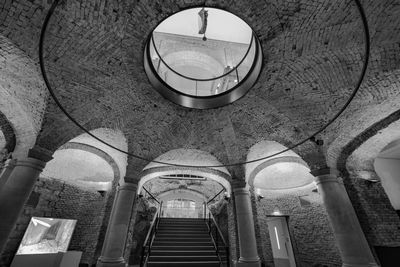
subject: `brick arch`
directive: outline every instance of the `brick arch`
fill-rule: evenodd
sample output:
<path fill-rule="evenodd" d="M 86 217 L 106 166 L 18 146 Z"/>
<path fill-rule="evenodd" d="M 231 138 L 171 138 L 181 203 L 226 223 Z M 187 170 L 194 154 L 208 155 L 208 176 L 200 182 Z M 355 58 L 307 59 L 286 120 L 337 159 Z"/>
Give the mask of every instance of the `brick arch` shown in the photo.
<path fill-rule="evenodd" d="M 109 220 L 111 213 L 113 202 L 115 196 L 116 190 L 118 184 L 123 178 L 124 173 L 121 174 L 120 167 L 115 159 L 102 149 L 90 144 L 83 143 L 77 142 L 73 142 L 74 138 L 72 141 L 66 143 L 57 149 L 59 150 L 70 149 L 76 149 L 92 153 L 98 156 L 107 162 L 113 170 L 114 176 L 112 183 L 111 189 L 108 193 L 107 199 L 105 203 L 105 215 L 103 218 L 95 252 L 95 258 L 98 258 L 100 255 L 104 240 Z"/>
<path fill-rule="evenodd" d="M 16 144 L 16 138 L 14 130 L 11 124 L 8 120 L 3 113 L 0 112 L 0 129 L 4 136 L 5 142 L 4 148 L 7 150 L 8 153 L 13 152 L 15 148 Z M 1 146 L 0 149 L 0 150 L 3 149 Z"/>
<path fill-rule="evenodd" d="M 273 157 L 262 160 L 245 164 L 245 178 L 248 185 L 254 188 L 266 190 L 290 190 L 311 187 L 314 178 L 309 173 L 309 165 L 297 154 L 292 149 L 285 152 L 274 156 L 273 155 L 287 149 L 285 146 L 275 141 L 263 140 L 253 145 L 249 150 L 247 157 L 247 161 L 251 161 L 257 159 L 272 156 Z M 287 168 L 275 171 L 269 167 L 275 168 L 273 167 L 283 165 Z M 293 180 L 294 174 L 297 177 Z"/>
<path fill-rule="evenodd" d="M 118 174 L 119 181 L 123 180 L 126 173 L 127 161 L 127 156 L 124 154 L 95 139 L 88 134 L 81 131 L 75 127 L 74 131 L 64 134 L 62 138 L 58 140 L 51 144 L 51 151 L 54 151 L 62 149 L 66 149 L 73 145 L 77 149 L 82 146 L 82 150 L 87 149 L 93 151 L 94 154 L 99 153 L 99 156 L 107 161 L 113 169 L 114 174 Z M 89 132 L 104 141 L 124 151 L 127 151 L 127 141 L 123 132 L 117 129 L 105 128 L 95 128 Z M 68 120 L 65 127 L 69 127 Z M 43 146 L 48 150 L 49 146 Z M 71 136 L 72 133 L 77 133 L 73 136 Z M 65 140 L 67 136 L 70 139 Z M 63 143 L 59 144 L 62 139 Z M 57 133 L 60 131 L 53 131 Z M 43 144 L 40 141 L 39 144 Z"/>
<path fill-rule="evenodd" d="M 192 200 L 196 202 L 202 202 L 207 201 L 206 197 L 202 193 L 192 189 L 183 189 L 177 188 L 179 189 L 174 189 L 166 191 L 163 192 L 157 195 L 157 196 L 160 200 L 165 201 L 181 198 L 188 199 Z"/>
<path fill-rule="evenodd" d="M 118 165 L 114 159 L 108 154 L 102 150 L 96 147 L 87 144 L 75 142 L 68 142 L 60 147 L 58 150 L 71 149 L 76 149 L 84 151 L 95 154 L 96 155 L 105 160 L 111 167 L 114 173 L 114 182 L 118 182 L 121 177 L 120 171 Z"/>
<path fill-rule="evenodd" d="M 378 135 L 382 130 L 399 121 L 400 117 L 400 110 L 397 110 L 384 118 L 370 125 L 355 137 L 341 149 L 337 159 L 331 167 L 337 168 L 345 186 L 346 190 L 356 212 L 356 214 L 367 239 L 371 245 L 386 245 L 399 242 L 394 235 L 393 237 L 391 232 L 398 227 L 398 221 L 394 220 L 389 223 L 381 218 L 397 218 L 395 211 L 392 207 L 383 188 L 380 183 L 374 183 L 367 180 L 378 179 L 374 169 L 354 170 L 348 170 L 349 159 L 354 152 L 364 144 Z M 388 224 L 379 233 L 377 230 L 382 223 Z M 391 237 L 387 239 L 382 239 L 381 236 Z M 368 166 L 368 159 L 367 161 L 363 168 Z M 351 162 L 350 166 L 356 167 Z M 375 216 L 370 216 L 372 211 Z M 375 200 L 379 197 L 379 201 Z"/>
<path fill-rule="evenodd" d="M 221 165 L 218 159 L 209 153 L 204 151 L 193 149 L 173 149 L 157 157 L 155 160 L 161 162 L 172 164 L 177 164 L 190 165 L 185 167 L 175 166 L 170 166 L 155 162 L 151 162 L 145 166 L 141 174 L 137 192 L 139 193 L 146 182 L 164 175 L 194 175 L 208 178 L 218 183 L 227 190 L 228 197 L 231 192 L 231 176 L 226 167 L 213 167 L 199 168 L 195 166 L 212 166 Z"/>
<path fill-rule="evenodd" d="M 373 124 L 359 134 L 350 142 L 341 149 L 341 152 L 336 162 L 335 167 L 340 171 L 345 174 L 349 174 L 347 168 L 346 164 L 348 159 L 351 154 L 365 142 L 379 133 L 383 129 L 387 127 L 391 124 L 399 120 L 400 120 L 400 110 L 397 110 L 385 118 Z"/>
<path fill-rule="evenodd" d="M 26 156 L 29 149 L 34 146 L 37 135 L 41 128 L 43 116 L 47 99 L 47 92 L 37 67 L 33 61 L 22 51 L 18 48 L 9 40 L 0 34 L 0 56 L 1 60 L 0 69 L 0 111 L 3 117 L 7 118 L 8 126 L 2 127 L 2 131 L 12 128 L 15 136 L 15 146 L 11 143 L 9 144 L 10 148 L 14 146 L 13 153 L 14 157 L 22 157 Z"/>

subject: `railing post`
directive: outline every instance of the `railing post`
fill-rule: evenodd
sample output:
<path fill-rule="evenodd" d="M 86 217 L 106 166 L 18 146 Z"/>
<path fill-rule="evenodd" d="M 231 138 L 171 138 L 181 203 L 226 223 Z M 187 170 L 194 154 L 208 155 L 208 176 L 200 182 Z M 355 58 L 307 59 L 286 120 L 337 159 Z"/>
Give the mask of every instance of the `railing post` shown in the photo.
<path fill-rule="evenodd" d="M 216 241 L 215 240 L 216 244 L 217 254 L 219 254 L 219 242 L 218 238 L 219 234 L 218 236 L 218 231 L 217 227 L 215 227 L 215 231 Z"/>
<path fill-rule="evenodd" d="M 208 219 L 209 233 L 212 234 L 211 229 L 211 220 L 210 211 L 208 214 Z"/>
<path fill-rule="evenodd" d="M 227 246 L 225 246 L 226 252 L 226 257 L 227 267 L 230 267 L 230 254 L 229 247 Z"/>

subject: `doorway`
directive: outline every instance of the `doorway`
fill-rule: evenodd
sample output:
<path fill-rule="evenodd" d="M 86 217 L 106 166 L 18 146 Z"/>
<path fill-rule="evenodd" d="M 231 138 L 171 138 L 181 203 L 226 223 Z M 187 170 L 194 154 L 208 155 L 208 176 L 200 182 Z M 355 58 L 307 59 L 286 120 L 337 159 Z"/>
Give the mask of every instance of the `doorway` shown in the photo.
<path fill-rule="evenodd" d="M 295 260 L 292 246 L 289 233 L 287 220 L 287 216 L 268 216 L 267 219 L 268 228 L 271 242 L 274 261 L 275 267 L 296 267 L 296 263 Z"/>

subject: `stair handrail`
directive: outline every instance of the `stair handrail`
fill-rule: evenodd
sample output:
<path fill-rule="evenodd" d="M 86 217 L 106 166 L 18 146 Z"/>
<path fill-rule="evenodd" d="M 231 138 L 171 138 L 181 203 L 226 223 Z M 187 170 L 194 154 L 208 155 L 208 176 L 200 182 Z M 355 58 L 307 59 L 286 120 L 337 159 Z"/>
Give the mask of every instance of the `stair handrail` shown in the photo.
<path fill-rule="evenodd" d="M 223 189 L 219 191 L 216 195 L 209 200 L 208 199 L 207 204 L 209 204 L 211 202 L 218 196 L 225 191 L 225 188 L 223 188 Z"/>
<path fill-rule="evenodd" d="M 155 235 L 157 231 L 162 211 L 162 206 L 163 202 L 162 201 L 157 203 L 159 203 L 159 208 L 154 215 L 149 229 L 146 236 L 145 240 L 143 243 L 142 247 L 142 251 L 140 263 L 140 267 L 142 267 L 146 265 L 151 252 L 151 248 L 154 240 Z M 147 252 L 146 250 L 147 247 Z"/>
<path fill-rule="evenodd" d="M 154 196 L 143 186 L 143 190 L 154 200 L 160 205 L 161 204 L 159 200 Z"/>
<path fill-rule="evenodd" d="M 226 255 L 226 266 L 229 267 L 230 265 L 230 256 L 229 247 L 226 242 L 221 230 L 216 221 L 206 202 L 205 201 L 204 205 L 208 212 L 208 215 L 207 226 L 209 230 L 209 233 L 213 242 L 214 247 L 215 247 L 217 255 L 222 266 L 223 262 L 219 250 L 219 242 L 218 238 L 221 238 L 221 240 L 225 249 Z M 215 232 L 216 236 L 215 240 L 214 238 L 211 231 L 212 231 L 211 223 L 213 223 L 215 227 L 216 231 Z"/>

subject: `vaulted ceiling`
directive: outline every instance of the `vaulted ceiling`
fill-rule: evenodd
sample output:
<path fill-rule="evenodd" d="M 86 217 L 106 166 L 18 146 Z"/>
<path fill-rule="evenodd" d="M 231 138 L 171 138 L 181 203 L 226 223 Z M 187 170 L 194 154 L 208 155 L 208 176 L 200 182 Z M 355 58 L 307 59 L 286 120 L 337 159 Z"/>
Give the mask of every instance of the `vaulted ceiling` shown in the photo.
<path fill-rule="evenodd" d="M 205 110 L 194 110 L 179 106 L 163 98 L 148 82 L 143 66 L 143 49 L 148 36 L 162 19 L 184 8 L 203 5 L 204 1 L 109 1 L 105 0 L 89 1 L 77 1 L 67 0 L 60 3 L 50 21 L 45 42 L 45 63 L 52 86 L 61 103 L 72 116 L 89 130 L 104 127 L 121 129 L 127 139 L 129 152 L 153 159 L 170 150 L 180 148 L 192 148 L 209 152 L 225 164 L 245 160 L 248 149 L 260 140 L 274 140 L 288 147 L 311 135 L 329 121 L 346 102 L 355 86 L 362 67 L 362 60 L 365 54 L 362 23 L 354 1 L 349 0 L 325 1 L 258 0 L 248 1 L 205 1 L 207 6 L 222 8 L 237 15 L 250 25 L 260 40 L 264 56 L 262 72 L 255 86 L 242 99 L 224 107 Z M 400 34 L 393 34 L 400 31 L 400 6 L 397 1 L 379 1 L 367 0 L 362 2 L 370 26 L 371 42 L 371 56 L 368 71 L 360 90 L 350 107 L 338 120 L 319 136 L 325 143 L 340 146 L 348 133 L 354 126 L 354 122 L 361 117 L 360 125 L 369 123 L 391 111 L 400 108 L 400 71 Z M 37 61 L 40 29 L 50 5 L 45 1 L 32 1 L 18 0 L 0 2 L 0 33 Z M 44 122 L 37 141 L 40 146 L 53 150 L 83 132 L 66 118 L 50 98 L 44 118 Z M 313 142 L 307 142 L 294 150 L 306 160 L 317 152 Z M 389 108 L 367 116 L 365 110 L 372 110 L 385 102 Z M 148 163 L 140 161 L 130 161 L 140 169 Z"/>

